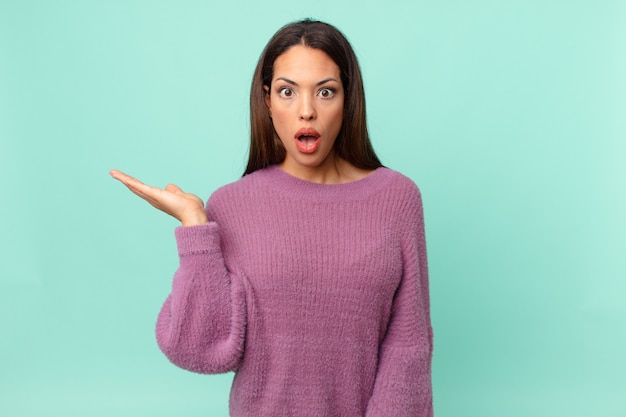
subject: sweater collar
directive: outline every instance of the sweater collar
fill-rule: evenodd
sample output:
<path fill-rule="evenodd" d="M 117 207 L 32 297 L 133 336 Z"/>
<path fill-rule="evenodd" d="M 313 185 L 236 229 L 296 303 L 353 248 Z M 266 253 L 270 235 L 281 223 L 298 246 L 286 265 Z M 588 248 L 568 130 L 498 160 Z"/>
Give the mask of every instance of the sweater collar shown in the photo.
<path fill-rule="evenodd" d="M 320 202 L 334 202 L 363 199 L 382 188 L 386 183 L 392 171 L 384 167 L 378 168 L 363 178 L 359 180 L 351 182 L 338 184 L 323 184 L 306 181 L 287 173 L 275 164 L 259 171 L 258 172 L 267 182 L 285 192 L 291 194 L 294 198 Z"/>

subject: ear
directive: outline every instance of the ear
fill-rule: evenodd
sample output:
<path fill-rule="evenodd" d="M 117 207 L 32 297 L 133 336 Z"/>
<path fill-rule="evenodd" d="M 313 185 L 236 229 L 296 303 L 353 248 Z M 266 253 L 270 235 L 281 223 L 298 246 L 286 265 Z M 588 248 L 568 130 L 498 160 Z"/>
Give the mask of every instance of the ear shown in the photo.
<path fill-rule="evenodd" d="M 264 85 L 266 86 L 263 87 L 265 92 L 264 96 L 265 102 L 265 103 L 268 109 L 271 118 L 271 100 L 269 86 Z"/>

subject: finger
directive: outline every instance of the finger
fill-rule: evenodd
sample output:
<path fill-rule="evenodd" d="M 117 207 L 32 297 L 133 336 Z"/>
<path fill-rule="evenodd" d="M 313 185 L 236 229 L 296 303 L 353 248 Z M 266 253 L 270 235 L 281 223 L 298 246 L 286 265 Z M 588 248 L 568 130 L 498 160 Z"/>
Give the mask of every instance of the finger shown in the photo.
<path fill-rule="evenodd" d="M 133 179 L 133 180 L 124 181 L 124 185 L 132 192 L 152 204 L 157 203 L 162 200 L 165 196 L 165 191 L 158 188 L 147 185 Z"/>
<path fill-rule="evenodd" d="M 135 178 L 124 173 L 118 170 L 112 170 L 111 169 L 110 174 L 113 178 L 118 180 L 124 184 L 128 186 L 130 183 L 130 185 L 134 185 L 143 184 L 143 183 Z"/>
<path fill-rule="evenodd" d="M 176 217 L 174 213 L 171 209 L 166 197 L 162 189 L 154 188 L 155 193 L 145 193 L 138 189 L 128 186 L 129 190 L 147 202 L 154 207 L 172 216 Z"/>
<path fill-rule="evenodd" d="M 164 190 L 145 184 L 137 179 L 120 171 L 114 170 L 110 173 L 113 177 L 121 182 L 133 192 L 137 191 L 136 194 L 140 193 L 141 194 L 155 196 Z"/>
<path fill-rule="evenodd" d="M 142 197 L 148 195 L 152 196 L 156 196 L 162 194 L 162 190 L 157 187 L 150 186 L 142 182 L 137 179 L 118 170 L 111 170 L 110 173 L 112 177 L 118 180 L 128 187 L 129 189 Z M 169 184 L 165 189 L 168 191 L 173 192 L 182 193 L 181 189 L 173 184 Z M 167 187 L 174 187 L 170 189 Z"/>
<path fill-rule="evenodd" d="M 173 193 L 176 189 L 182 194 L 182 190 L 173 184 L 171 185 L 175 188 L 171 190 L 165 190 L 145 184 L 137 179 L 126 174 L 118 170 L 111 170 L 110 173 L 113 177 L 121 182 L 132 192 L 148 202 L 152 205 L 158 208 L 162 205 L 161 203 L 165 196 L 166 191 Z"/>
<path fill-rule="evenodd" d="M 131 178 L 130 176 L 121 171 L 113 169 L 109 171 L 109 174 L 115 179 L 122 181 L 127 178 Z"/>

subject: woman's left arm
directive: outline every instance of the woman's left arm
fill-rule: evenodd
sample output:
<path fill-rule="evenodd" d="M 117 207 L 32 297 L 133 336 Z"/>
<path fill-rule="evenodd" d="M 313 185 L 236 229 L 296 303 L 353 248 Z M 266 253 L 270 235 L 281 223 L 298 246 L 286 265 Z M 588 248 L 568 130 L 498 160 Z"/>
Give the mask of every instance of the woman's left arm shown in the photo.
<path fill-rule="evenodd" d="M 433 343 L 433 335 L 430 318 L 428 275 L 422 203 L 419 190 L 414 185 L 403 211 L 402 240 L 403 262 L 403 277 L 393 300 L 392 313 L 385 337 L 380 347 L 378 369 L 373 394 L 369 401 L 365 417 L 433 417 L 431 370 Z"/>

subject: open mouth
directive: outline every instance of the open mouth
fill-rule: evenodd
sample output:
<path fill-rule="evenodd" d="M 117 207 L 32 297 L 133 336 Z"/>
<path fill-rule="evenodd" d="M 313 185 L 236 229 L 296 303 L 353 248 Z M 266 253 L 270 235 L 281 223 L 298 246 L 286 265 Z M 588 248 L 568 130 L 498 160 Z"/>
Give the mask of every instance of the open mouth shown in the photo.
<path fill-rule="evenodd" d="M 320 137 L 321 135 L 314 129 L 309 127 L 299 129 L 297 133 L 293 136 L 296 140 L 296 145 L 299 151 L 303 153 L 310 154 L 315 152 L 318 148 L 321 142 Z"/>
<path fill-rule="evenodd" d="M 308 146 L 312 146 L 318 138 L 318 136 L 308 135 L 302 135 L 297 138 L 303 145 Z"/>

